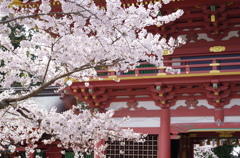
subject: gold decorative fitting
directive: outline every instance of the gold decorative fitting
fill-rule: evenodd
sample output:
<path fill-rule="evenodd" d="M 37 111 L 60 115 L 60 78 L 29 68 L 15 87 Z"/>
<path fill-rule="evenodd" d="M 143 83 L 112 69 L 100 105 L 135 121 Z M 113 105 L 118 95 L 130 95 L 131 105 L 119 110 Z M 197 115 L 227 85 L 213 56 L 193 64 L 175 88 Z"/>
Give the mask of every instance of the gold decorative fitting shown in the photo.
<path fill-rule="evenodd" d="M 98 106 L 100 104 L 96 103 L 95 106 Z"/>
<path fill-rule="evenodd" d="M 216 103 L 220 103 L 220 100 L 216 100 Z"/>
<path fill-rule="evenodd" d="M 211 22 L 215 22 L 216 18 L 215 19 L 215 15 L 211 15 Z"/>
<path fill-rule="evenodd" d="M 114 75 L 113 75 L 114 76 L 110 76 L 107 78 L 111 78 L 114 79 L 118 77 Z"/>
<path fill-rule="evenodd" d="M 166 75 L 166 73 L 158 73 L 157 76 L 161 76 Z"/>
<path fill-rule="evenodd" d="M 74 88 L 73 92 L 77 92 L 76 88 L 75 90 Z"/>
<path fill-rule="evenodd" d="M 210 73 L 220 73 L 220 71 L 218 70 L 211 70 Z"/>
<path fill-rule="evenodd" d="M 197 137 L 197 134 L 189 134 L 189 137 Z"/>
<path fill-rule="evenodd" d="M 210 52 L 222 52 L 226 50 L 226 47 L 224 46 L 212 46 L 214 47 L 210 47 L 209 51 L 210 49 Z"/>
<path fill-rule="evenodd" d="M 88 97 L 84 97 L 84 99 L 88 99 Z"/>
<path fill-rule="evenodd" d="M 94 96 L 91 98 L 96 99 L 96 97 Z"/>
<path fill-rule="evenodd" d="M 164 50 L 163 55 L 169 55 L 173 54 L 173 51 L 168 50 Z"/>
<path fill-rule="evenodd" d="M 81 92 L 84 92 L 84 89 L 81 89 Z"/>
<path fill-rule="evenodd" d="M 219 66 L 221 64 L 219 63 L 213 63 L 209 64 L 209 66 Z"/>
<path fill-rule="evenodd" d="M 218 92 L 214 92 L 214 95 L 218 95 L 219 93 Z"/>
<path fill-rule="evenodd" d="M 218 134 L 219 132 L 219 137 L 232 137 L 234 132 L 232 131 L 217 131 Z"/>
<path fill-rule="evenodd" d="M 162 67 L 157 67 L 157 69 L 165 69 L 167 67 L 164 66 Z"/>
<path fill-rule="evenodd" d="M 165 101 L 161 101 L 161 104 L 165 104 Z"/>
<path fill-rule="evenodd" d="M 163 95 L 164 94 L 160 94 L 158 95 L 162 97 Z"/>

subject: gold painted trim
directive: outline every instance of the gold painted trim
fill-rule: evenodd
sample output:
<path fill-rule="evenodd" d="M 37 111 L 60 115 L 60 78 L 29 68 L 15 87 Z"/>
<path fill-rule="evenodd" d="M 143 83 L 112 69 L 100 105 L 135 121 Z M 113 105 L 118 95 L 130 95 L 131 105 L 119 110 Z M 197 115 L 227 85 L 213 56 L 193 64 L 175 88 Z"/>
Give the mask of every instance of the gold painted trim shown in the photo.
<path fill-rule="evenodd" d="M 208 73 L 220 73 L 220 71 L 218 70 L 212 70 Z"/>
<path fill-rule="evenodd" d="M 165 76 L 167 74 L 165 73 L 158 73 L 157 76 Z"/>
<path fill-rule="evenodd" d="M 189 137 L 197 137 L 197 134 L 189 134 Z"/>
<path fill-rule="evenodd" d="M 170 55 L 174 53 L 169 50 L 163 50 L 165 51 L 161 54 L 164 55 Z"/>
<path fill-rule="evenodd" d="M 117 76 L 115 75 L 111 75 L 113 76 L 109 76 L 107 77 L 112 79 L 113 78 L 117 78 Z"/>
<path fill-rule="evenodd" d="M 221 64 L 219 63 L 213 63 L 209 64 L 209 66 L 219 66 Z"/>
<path fill-rule="evenodd" d="M 236 132 L 233 131 L 217 131 L 218 134 L 219 132 L 219 137 L 231 137 L 234 135 L 232 134 Z"/>
<path fill-rule="evenodd" d="M 222 72 L 218 73 L 207 73 L 191 74 L 187 74 L 171 75 L 163 75 L 147 76 L 139 76 L 135 77 L 137 76 L 127 77 L 122 77 L 118 76 L 119 79 L 122 80 L 140 79 L 144 79 L 159 78 L 171 78 L 186 77 L 190 77 L 207 76 L 211 76 L 228 75 L 240 75 L 240 72 Z M 113 75 L 111 78 L 110 76 L 107 78 L 102 78 L 101 80 L 97 79 L 90 79 L 90 81 L 97 81 L 112 80 Z M 116 75 L 115 78 L 117 77 Z"/>
<path fill-rule="evenodd" d="M 162 78 L 171 78 L 188 77 L 197 77 L 202 76 L 200 77 L 207 76 L 212 76 L 229 75 L 240 75 L 240 72 L 221 72 L 219 73 L 207 73 L 191 74 L 186 74 L 170 75 L 162 75 L 146 76 L 136 76 L 128 77 L 114 76 L 110 76 L 107 78 L 95 79 L 91 79 L 88 81 L 108 81 L 114 79 L 112 78 L 117 78 L 121 80 L 128 80 L 145 79 Z M 81 81 L 76 80 L 78 79 L 71 78 L 70 79 L 74 82 L 83 82 Z"/>
<path fill-rule="evenodd" d="M 157 69 L 165 69 L 167 67 L 165 66 L 161 67 L 157 67 Z"/>
<path fill-rule="evenodd" d="M 191 129 L 186 132 L 215 132 L 219 133 L 224 132 L 233 132 L 240 131 L 240 128 L 208 128 L 210 129 L 206 128 L 202 128 L 198 129 Z"/>
<path fill-rule="evenodd" d="M 210 47 L 209 50 L 211 52 L 222 52 L 226 50 L 226 47 L 224 46 L 212 46 L 214 47 Z"/>

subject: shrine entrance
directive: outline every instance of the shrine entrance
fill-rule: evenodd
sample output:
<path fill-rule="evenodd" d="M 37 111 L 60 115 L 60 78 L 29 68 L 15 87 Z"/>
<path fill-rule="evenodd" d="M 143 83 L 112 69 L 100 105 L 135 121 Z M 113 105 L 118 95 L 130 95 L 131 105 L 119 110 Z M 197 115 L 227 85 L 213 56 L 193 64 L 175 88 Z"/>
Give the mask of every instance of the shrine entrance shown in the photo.
<path fill-rule="evenodd" d="M 179 145 L 184 149 L 184 146 L 188 146 L 188 149 L 183 150 L 182 149 L 183 153 L 181 151 L 181 158 L 194 158 L 194 152 L 200 152 L 202 151 L 198 149 L 205 147 L 205 149 L 210 148 L 214 149 L 212 151 L 216 152 L 220 155 L 216 155 L 220 158 L 225 158 L 232 157 L 229 155 L 235 155 L 236 157 L 237 158 L 239 153 L 239 151 L 235 149 L 240 145 L 239 141 L 240 139 L 240 129 L 238 128 L 222 128 L 216 129 L 212 128 L 214 129 L 192 129 L 188 131 L 188 134 L 184 134 L 182 139 L 180 139 L 183 144 Z"/>

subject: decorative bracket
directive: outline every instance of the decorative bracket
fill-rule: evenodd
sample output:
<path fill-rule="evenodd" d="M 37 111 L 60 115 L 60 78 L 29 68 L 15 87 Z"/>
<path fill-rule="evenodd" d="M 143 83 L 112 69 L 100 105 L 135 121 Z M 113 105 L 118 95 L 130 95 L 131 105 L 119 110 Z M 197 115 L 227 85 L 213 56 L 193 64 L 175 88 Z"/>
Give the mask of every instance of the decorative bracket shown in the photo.
<path fill-rule="evenodd" d="M 160 82 L 155 84 L 157 85 L 153 87 L 150 87 L 150 91 L 152 92 L 152 96 L 154 100 L 156 105 L 162 108 L 168 108 L 173 105 L 174 105 L 176 101 L 175 96 L 175 92 L 173 90 L 173 86 L 171 85 L 164 85 Z"/>
<path fill-rule="evenodd" d="M 83 86 L 71 86 L 69 87 L 68 87 L 64 90 L 69 94 L 75 96 L 77 100 L 85 102 L 88 106 L 88 107 L 93 109 L 97 108 L 99 112 L 104 111 L 105 108 L 109 107 L 110 103 L 110 98 L 108 94 L 106 89 L 104 88 L 95 88 L 92 86 L 87 87 Z"/>

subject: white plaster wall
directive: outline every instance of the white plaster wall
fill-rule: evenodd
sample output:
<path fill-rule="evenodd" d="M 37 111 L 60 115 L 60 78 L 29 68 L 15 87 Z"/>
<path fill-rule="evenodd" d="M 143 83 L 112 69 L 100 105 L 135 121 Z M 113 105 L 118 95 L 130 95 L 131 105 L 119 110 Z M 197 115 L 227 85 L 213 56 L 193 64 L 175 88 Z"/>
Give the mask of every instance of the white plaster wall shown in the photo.
<path fill-rule="evenodd" d="M 186 106 L 187 106 L 185 103 L 186 100 L 177 100 L 175 105 L 169 108 L 172 109 L 176 109 L 181 106 L 185 107 Z"/>
<path fill-rule="evenodd" d="M 171 117 L 171 124 L 178 123 L 208 123 L 215 122 L 214 119 L 214 117 L 212 116 L 208 117 L 204 116 L 200 117 Z"/>
<path fill-rule="evenodd" d="M 240 122 L 240 116 L 225 116 L 224 118 L 224 122 Z"/>
<path fill-rule="evenodd" d="M 226 105 L 222 108 L 227 109 L 228 109 L 235 105 L 236 105 L 240 106 L 240 99 L 231 99 L 230 103 Z"/>
<path fill-rule="evenodd" d="M 148 95 L 136 95 L 135 98 L 139 98 L 150 97 Z"/>
<path fill-rule="evenodd" d="M 64 110 L 65 109 L 62 101 L 59 96 L 46 96 L 42 97 L 34 97 L 30 98 L 33 99 L 38 106 L 39 109 L 47 109 L 45 110 L 50 111 L 51 108 L 56 107 L 57 107 L 57 111 L 60 112 Z"/>
<path fill-rule="evenodd" d="M 214 106 L 208 104 L 207 100 L 201 99 L 202 100 L 198 100 L 198 104 L 197 105 L 198 107 L 203 105 L 204 106 L 208 108 L 209 109 L 214 109 Z M 177 100 L 175 105 L 169 108 L 172 109 L 177 109 L 178 107 L 183 106 L 183 107 L 187 106 L 185 103 L 186 100 Z M 193 109 L 194 109 L 194 107 L 190 108 Z"/>
<path fill-rule="evenodd" d="M 138 108 L 143 107 L 148 110 L 160 110 L 161 108 L 155 105 L 156 104 L 152 101 L 139 101 L 138 104 L 137 108 L 138 106 Z M 121 108 L 125 108 L 129 107 L 126 105 L 128 103 L 126 102 L 112 102 L 108 108 L 105 109 L 107 110 L 114 109 L 116 111 L 120 109 Z M 132 109 L 129 110 L 136 110 L 132 108 Z"/>
<path fill-rule="evenodd" d="M 138 102 L 138 106 L 136 107 L 143 107 L 148 110 L 160 110 L 161 108 L 157 106 L 156 106 L 154 101 L 140 101 L 142 102 Z"/>
<path fill-rule="evenodd" d="M 132 117 L 134 118 L 130 118 L 130 120 L 126 122 L 121 126 L 123 127 L 160 127 L 160 118 L 158 117 Z M 114 121 L 120 122 L 123 119 L 121 118 L 113 118 Z"/>
<path fill-rule="evenodd" d="M 198 100 L 198 102 L 197 106 L 201 106 L 202 105 L 208 108 L 209 109 L 215 109 L 215 107 L 211 105 L 209 105 L 207 100 L 201 99 L 203 100 Z"/>
<path fill-rule="evenodd" d="M 129 121 L 125 122 L 122 126 L 123 127 L 160 127 L 160 117 L 131 117 Z M 180 123 L 210 123 L 215 122 L 214 119 L 214 117 L 208 117 L 202 116 L 204 117 L 171 117 L 171 124 Z M 121 118 L 113 118 L 114 121 L 120 122 L 123 119 Z M 240 116 L 237 118 L 236 119 L 240 120 Z M 233 122 L 232 120 L 231 122 Z"/>
<path fill-rule="evenodd" d="M 197 40 L 201 40 L 202 39 L 208 41 L 214 41 L 214 39 L 213 38 L 209 38 L 206 33 L 201 33 L 197 35 L 199 36 L 198 37 Z"/>
<path fill-rule="evenodd" d="M 127 107 L 126 103 L 128 102 L 113 102 L 109 104 L 111 105 L 107 108 L 105 109 L 108 110 L 112 109 L 116 111 L 121 108 L 127 108 Z"/>
<path fill-rule="evenodd" d="M 228 40 L 233 37 L 238 37 L 239 35 L 238 34 L 238 30 L 236 31 L 230 31 L 226 37 L 222 38 L 222 40 Z"/>
<path fill-rule="evenodd" d="M 118 96 L 115 98 L 131 98 L 128 96 Z"/>

